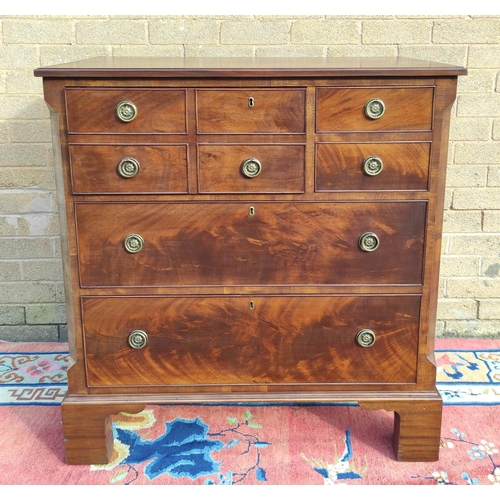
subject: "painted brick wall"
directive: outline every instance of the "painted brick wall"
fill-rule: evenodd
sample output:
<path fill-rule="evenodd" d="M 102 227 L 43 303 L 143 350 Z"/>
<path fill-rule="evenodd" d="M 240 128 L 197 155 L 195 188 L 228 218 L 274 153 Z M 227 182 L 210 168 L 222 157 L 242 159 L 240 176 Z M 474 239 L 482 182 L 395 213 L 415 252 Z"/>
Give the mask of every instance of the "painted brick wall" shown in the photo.
<path fill-rule="evenodd" d="M 56 17 L 50 16 L 6 16 L 0 19 L 0 340 L 65 340 L 66 333 L 52 151 L 48 110 L 43 100 L 41 80 L 33 77 L 33 68 L 101 55 L 186 56 L 405 56 L 463 65 L 469 69 L 469 76 L 459 77 L 458 96 L 452 115 L 439 309 L 438 336 L 500 337 L 500 16 L 381 16 L 377 17 L 297 16 L 195 16 L 180 17 L 108 16 Z"/>

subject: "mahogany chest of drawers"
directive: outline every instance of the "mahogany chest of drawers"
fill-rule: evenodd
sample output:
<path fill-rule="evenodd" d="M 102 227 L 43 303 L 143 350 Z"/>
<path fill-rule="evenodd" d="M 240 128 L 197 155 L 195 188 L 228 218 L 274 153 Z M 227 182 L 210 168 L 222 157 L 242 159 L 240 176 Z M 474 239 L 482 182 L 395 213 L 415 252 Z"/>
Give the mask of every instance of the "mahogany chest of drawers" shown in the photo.
<path fill-rule="evenodd" d="M 267 402 L 271 403 L 354 402 L 369 410 L 382 409 L 395 412 L 394 446 L 397 460 L 430 461 L 438 459 L 442 402 L 435 386 L 433 351 L 449 121 L 458 75 L 466 73 L 463 68 L 411 59 L 222 59 L 99 58 L 35 70 L 44 80 L 45 99 L 51 109 L 57 169 L 70 350 L 69 389 L 62 408 L 67 463 L 106 463 L 112 445 L 111 416 L 122 411 L 139 412 L 146 404 Z"/>

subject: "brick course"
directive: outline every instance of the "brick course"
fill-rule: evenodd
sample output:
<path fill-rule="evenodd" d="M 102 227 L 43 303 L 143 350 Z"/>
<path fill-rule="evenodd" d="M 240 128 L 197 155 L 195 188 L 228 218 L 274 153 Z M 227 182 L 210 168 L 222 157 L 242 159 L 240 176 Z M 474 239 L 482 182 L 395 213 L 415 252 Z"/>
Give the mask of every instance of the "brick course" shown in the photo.
<path fill-rule="evenodd" d="M 386 57 L 398 55 L 467 66 L 468 77 L 459 77 L 457 101 L 451 109 L 450 146 L 448 165 L 437 332 L 441 336 L 500 337 L 500 16 L 285 16 L 40 16 L 4 16 L 1 22 L 0 43 L 0 340 L 66 340 L 66 334 L 58 220 L 53 165 L 49 111 L 43 100 L 41 80 L 33 77 L 33 68 L 101 55 L 138 56 L 253 56 L 276 57 L 311 56 L 347 57 L 351 56 Z"/>

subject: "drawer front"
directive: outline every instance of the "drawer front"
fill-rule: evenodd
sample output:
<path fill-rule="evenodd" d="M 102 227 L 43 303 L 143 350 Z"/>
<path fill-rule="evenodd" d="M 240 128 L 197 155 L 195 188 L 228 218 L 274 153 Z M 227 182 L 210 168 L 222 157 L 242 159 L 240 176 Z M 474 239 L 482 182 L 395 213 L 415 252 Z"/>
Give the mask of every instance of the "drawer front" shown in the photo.
<path fill-rule="evenodd" d="M 309 284 L 421 284 L 426 201 L 413 202 L 303 203 L 234 203 L 76 203 L 76 211 L 81 285 L 85 287 L 114 286 L 139 286 Z M 374 251 L 361 250 L 360 236 L 373 232 L 377 237 L 364 238 L 363 245 L 369 250 L 375 248 L 376 238 L 380 242 Z"/>
<path fill-rule="evenodd" d="M 71 145 L 69 149 L 73 189 L 74 194 L 137 193 L 187 193 L 187 145 L 152 146 L 148 145 Z"/>
<path fill-rule="evenodd" d="M 390 383 L 414 383 L 416 376 L 416 360 L 420 296 L 275 296 L 239 297 L 147 297 L 83 298 L 82 303 L 88 382 L 89 386 L 119 386 L 225 384 Z M 376 342 L 369 347 L 361 347 L 356 341 L 357 333 L 366 328 L 372 331 Z M 143 332 L 135 336 L 134 349 L 129 344 L 129 334 L 134 331 Z"/>
<path fill-rule="evenodd" d="M 181 134 L 186 133 L 186 95 L 184 90 L 144 89 L 66 89 L 66 100 L 68 129 L 69 133 L 176 133 Z M 132 115 L 127 113 L 132 110 L 131 103 L 136 109 L 136 116 L 130 121 L 121 121 L 117 107 L 122 102 L 130 103 L 127 107 L 122 105 L 120 115 L 128 120 Z"/>
<path fill-rule="evenodd" d="M 234 90 L 222 89 L 220 90 L 197 90 L 197 124 L 199 133 L 221 134 L 250 133 L 305 133 L 305 89 L 278 89 L 266 90 L 254 89 Z"/>
<path fill-rule="evenodd" d="M 430 156 L 430 143 L 369 143 L 357 144 L 335 143 L 319 143 L 316 147 L 316 191 L 357 190 L 426 190 L 428 186 L 428 176 Z"/>
<path fill-rule="evenodd" d="M 317 117 L 316 128 L 318 132 L 367 131 L 379 131 L 432 130 L 433 98 L 433 87 L 413 88 L 322 88 L 317 90 Z M 369 118 L 365 112 L 365 107 L 372 99 L 381 100 L 386 109 L 379 118 Z M 380 107 L 372 111 L 380 111 Z"/>
<path fill-rule="evenodd" d="M 198 157 L 199 191 L 204 193 L 304 193 L 305 145 L 198 145 Z"/>

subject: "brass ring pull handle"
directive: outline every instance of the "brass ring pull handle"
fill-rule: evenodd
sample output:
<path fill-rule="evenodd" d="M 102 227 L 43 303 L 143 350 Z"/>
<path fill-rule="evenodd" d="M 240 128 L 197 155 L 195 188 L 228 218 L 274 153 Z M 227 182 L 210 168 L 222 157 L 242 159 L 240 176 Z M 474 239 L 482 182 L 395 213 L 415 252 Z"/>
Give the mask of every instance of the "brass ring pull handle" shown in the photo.
<path fill-rule="evenodd" d="M 128 338 L 128 342 L 129 346 L 135 349 L 141 349 L 146 346 L 148 340 L 148 336 L 147 333 L 141 330 L 134 330 L 129 334 Z"/>
<path fill-rule="evenodd" d="M 144 240 L 140 235 L 136 234 L 130 234 L 125 237 L 124 242 L 124 246 L 127 252 L 132 253 L 136 253 L 142 250 L 144 246 Z"/>
<path fill-rule="evenodd" d="M 376 338 L 375 334 L 372 330 L 368 329 L 362 329 L 357 333 L 356 337 L 356 341 L 360 347 L 371 347 L 375 342 Z"/>
<path fill-rule="evenodd" d="M 374 251 L 379 247 L 380 241 L 377 235 L 371 232 L 367 232 L 360 236 L 359 241 L 359 246 L 363 251 L 370 252 Z"/>
<path fill-rule="evenodd" d="M 126 122 L 130 122 L 134 120 L 137 116 L 138 112 L 137 108 L 132 102 L 128 101 L 121 101 L 116 107 L 116 112 L 117 116 L 121 121 Z"/>
<path fill-rule="evenodd" d="M 364 110 L 366 116 L 371 119 L 378 119 L 382 117 L 385 112 L 385 104 L 380 98 L 374 98 L 367 101 L 365 105 Z"/>
<path fill-rule="evenodd" d="M 380 157 L 376 156 L 370 156 L 365 158 L 363 162 L 363 169 L 366 174 L 370 176 L 375 176 L 379 175 L 382 171 L 384 166 L 382 161 Z"/>
<path fill-rule="evenodd" d="M 140 167 L 140 163 L 135 159 L 131 157 L 126 157 L 121 160 L 118 165 L 118 172 L 121 177 L 126 178 L 131 178 L 135 176 L 139 173 Z"/>
<path fill-rule="evenodd" d="M 242 174 L 248 178 L 253 178 L 257 176 L 261 173 L 262 169 L 262 164 L 258 159 L 254 158 L 246 158 L 241 164 L 241 170 Z"/>

